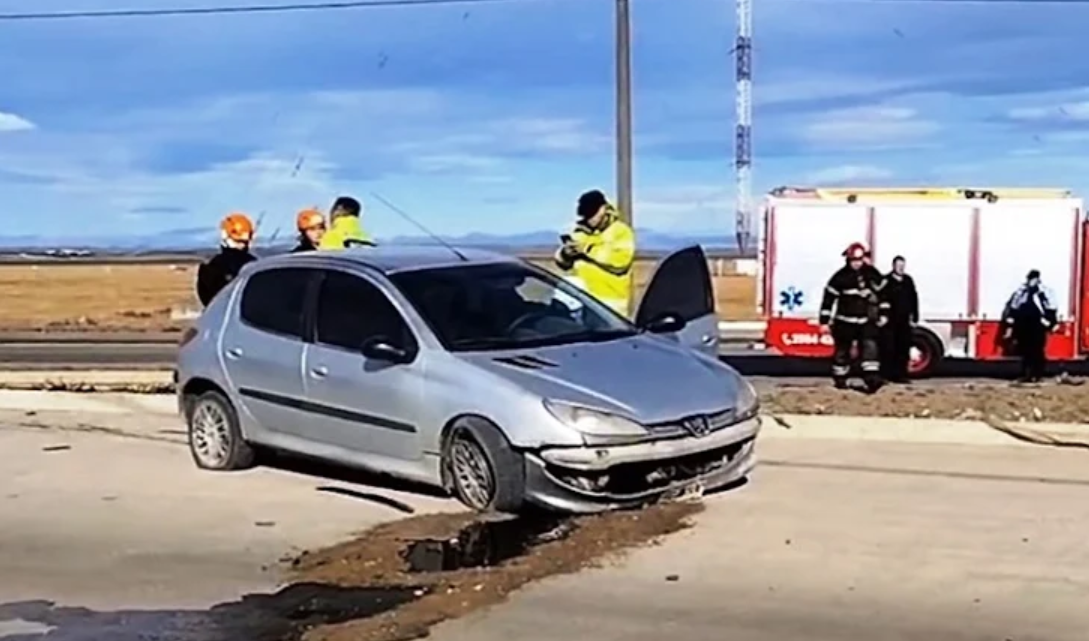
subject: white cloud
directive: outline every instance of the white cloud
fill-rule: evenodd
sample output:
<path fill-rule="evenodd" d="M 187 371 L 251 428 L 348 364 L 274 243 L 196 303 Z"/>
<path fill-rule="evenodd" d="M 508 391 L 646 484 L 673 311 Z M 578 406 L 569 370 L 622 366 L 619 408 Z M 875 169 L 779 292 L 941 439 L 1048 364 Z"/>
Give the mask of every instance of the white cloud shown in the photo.
<path fill-rule="evenodd" d="M 0 111 L 0 133 L 9 132 L 27 131 L 36 129 L 36 125 L 30 121 L 16 114 L 7 112 Z"/>
<path fill-rule="evenodd" d="M 754 101 L 756 105 L 766 105 L 802 101 L 849 98 L 884 92 L 901 91 L 908 91 L 924 82 L 934 82 L 934 79 L 908 78 L 893 79 L 847 74 L 815 74 L 801 70 L 780 76 L 770 81 L 761 83 L 754 88 Z"/>
<path fill-rule="evenodd" d="M 409 164 L 412 169 L 425 173 L 469 173 L 487 170 L 495 170 L 504 164 L 503 159 L 492 156 L 465 154 L 449 153 L 414 156 L 409 159 Z"/>
<path fill-rule="evenodd" d="M 921 118 L 916 110 L 911 108 L 879 105 L 829 111 L 818 116 L 802 128 L 801 137 L 811 144 L 832 147 L 891 147 L 923 140 L 940 130 L 939 122 Z"/>
<path fill-rule="evenodd" d="M 733 189 L 724 185 L 708 184 L 679 184 L 673 186 L 654 188 L 635 194 L 634 208 L 637 225 L 663 231 L 721 228 L 733 220 L 734 210 Z"/>
<path fill-rule="evenodd" d="M 853 165 L 849 164 L 822 169 L 808 174 L 804 178 L 805 183 L 826 186 L 832 186 L 840 184 L 857 184 L 888 179 L 893 176 L 893 172 L 884 168 L 868 165 Z"/>
<path fill-rule="evenodd" d="M 581 154 L 602 151 L 612 145 L 612 137 L 591 130 L 583 119 L 572 118 L 524 118 L 497 122 L 491 126 L 499 138 L 513 137 L 514 145 L 544 152 L 569 153 Z"/>

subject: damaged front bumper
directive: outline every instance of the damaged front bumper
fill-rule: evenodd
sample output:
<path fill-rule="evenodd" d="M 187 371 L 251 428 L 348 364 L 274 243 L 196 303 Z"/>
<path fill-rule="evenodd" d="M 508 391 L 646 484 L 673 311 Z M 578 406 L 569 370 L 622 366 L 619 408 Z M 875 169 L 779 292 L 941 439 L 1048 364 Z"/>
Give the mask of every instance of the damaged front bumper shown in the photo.
<path fill-rule="evenodd" d="M 757 416 L 699 437 L 690 436 L 619 445 L 544 448 L 534 452 L 526 452 L 526 496 L 531 502 L 549 509 L 567 512 L 586 513 L 640 506 L 697 483 L 709 491 L 739 481 L 749 474 L 756 464 L 755 441 L 761 426 L 761 418 Z"/>

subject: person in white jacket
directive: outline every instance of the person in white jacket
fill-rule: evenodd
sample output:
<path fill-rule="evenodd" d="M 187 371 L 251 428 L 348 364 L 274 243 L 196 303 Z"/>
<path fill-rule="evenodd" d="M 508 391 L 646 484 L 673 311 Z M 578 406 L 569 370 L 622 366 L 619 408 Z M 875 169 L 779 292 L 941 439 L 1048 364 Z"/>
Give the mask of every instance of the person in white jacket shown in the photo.
<path fill-rule="evenodd" d="M 1021 358 L 1020 381 L 1025 382 L 1038 382 L 1044 377 L 1047 363 L 1046 354 L 1047 337 L 1058 325 L 1057 312 L 1050 291 L 1042 284 L 1040 271 L 1034 269 L 1028 272 L 1026 280 L 1009 298 L 1002 315 L 1004 333 L 1003 338 L 1016 342 L 1016 351 Z"/>

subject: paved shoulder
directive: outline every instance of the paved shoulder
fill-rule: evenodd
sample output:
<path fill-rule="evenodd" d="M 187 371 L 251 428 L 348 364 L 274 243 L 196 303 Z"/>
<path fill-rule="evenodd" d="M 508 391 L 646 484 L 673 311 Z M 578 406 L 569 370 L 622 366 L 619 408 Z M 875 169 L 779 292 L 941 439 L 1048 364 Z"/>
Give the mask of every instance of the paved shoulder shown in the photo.
<path fill-rule="evenodd" d="M 227 475 L 197 471 L 178 438 L 176 419 L 143 415 L 121 416 L 101 414 L 69 418 L 63 431 L 40 425 L 42 416 L 27 416 L 23 422 L 39 421 L 38 426 L 16 427 L 9 422 L 0 434 L 0 603 L 28 599 L 49 599 L 87 607 L 204 606 L 276 584 L 276 560 L 294 549 L 328 544 L 385 520 L 403 517 L 406 509 L 422 511 L 445 508 L 445 501 L 381 489 L 355 498 L 315 490 L 338 483 L 270 469 Z M 108 435 L 95 428 L 119 426 L 136 434 Z"/>
<path fill-rule="evenodd" d="M 747 487 L 708 499 L 709 505 L 693 529 L 607 568 L 543 583 L 514 596 L 509 605 L 442 626 L 432 636 L 442 641 L 590 639 L 601 641 L 719 640 L 746 641 L 819 641 L 1031 639 L 1083 641 L 1089 625 L 1089 552 L 1083 544 L 1089 521 L 1084 485 L 1041 482 L 1033 477 L 1062 477 L 1084 466 L 1084 457 L 1068 451 L 940 445 L 795 441 L 765 443 L 763 455 L 777 464 L 761 468 Z"/>

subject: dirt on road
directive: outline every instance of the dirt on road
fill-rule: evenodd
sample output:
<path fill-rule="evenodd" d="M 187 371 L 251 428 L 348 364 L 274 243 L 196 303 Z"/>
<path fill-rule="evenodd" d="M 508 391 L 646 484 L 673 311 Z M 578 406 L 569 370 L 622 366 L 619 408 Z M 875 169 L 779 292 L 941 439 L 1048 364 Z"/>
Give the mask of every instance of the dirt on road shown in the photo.
<path fill-rule="evenodd" d="M 618 512 L 565 520 L 523 517 L 513 521 L 483 521 L 471 514 L 426 515 L 380 526 L 347 543 L 292 559 L 291 577 L 296 582 L 356 589 L 367 588 L 389 591 L 412 589 L 415 599 L 380 614 L 344 623 L 317 626 L 303 634 L 303 641 L 398 641 L 425 636 L 432 625 L 501 602 L 512 592 L 533 581 L 552 575 L 570 573 L 601 562 L 623 550 L 657 541 L 660 537 L 689 527 L 689 518 L 703 508 L 699 503 L 684 502 L 657 505 L 642 511 Z"/>
<path fill-rule="evenodd" d="M 1064 378 L 1043 384 L 1023 385 L 1007 383 L 921 384 L 888 386 L 871 395 L 855 390 L 836 390 L 829 384 L 806 386 L 780 385 L 762 395 L 763 406 L 767 412 L 789 414 L 869 416 L 977 420 L 995 418 L 1003 421 L 1079 423 L 1089 422 L 1089 390 L 1081 380 Z"/>

